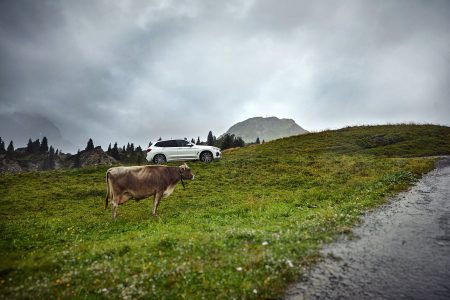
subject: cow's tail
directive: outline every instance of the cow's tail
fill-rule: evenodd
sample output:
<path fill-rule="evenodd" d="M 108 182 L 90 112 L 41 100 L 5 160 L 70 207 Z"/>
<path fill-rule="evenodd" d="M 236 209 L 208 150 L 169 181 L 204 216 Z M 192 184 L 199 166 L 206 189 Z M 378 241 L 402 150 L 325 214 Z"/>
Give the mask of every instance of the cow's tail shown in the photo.
<path fill-rule="evenodd" d="M 106 194 L 105 205 L 105 209 L 107 209 L 108 205 L 108 199 L 110 195 L 111 190 L 110 192 L 109 177 L 109 169 L 106 173 L 106 187 L 107 185 Z"/>

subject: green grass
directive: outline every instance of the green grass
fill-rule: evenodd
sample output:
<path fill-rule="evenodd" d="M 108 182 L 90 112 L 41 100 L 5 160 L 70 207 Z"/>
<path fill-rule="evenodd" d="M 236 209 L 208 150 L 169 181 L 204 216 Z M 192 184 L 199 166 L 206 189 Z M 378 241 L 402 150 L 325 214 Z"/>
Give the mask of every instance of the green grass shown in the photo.
<path fill-rule="evenodd" d="M 76 298 L 225 299 L 280 298 L 287 284 L 300 276 L 301 267 L 315 262 L 318 258 L 318 251 L 323 244 L 331 241 L 335 234 L 348 232 L 364 212 L 385 202 L 388 196 L 406 188 L 425 172 L 433 168 L 435 159 L 424 156 L 450 154 L 450 128 L 430 125 L 391 125 L 348 128 L 293 137 L 225 152 L 223 160 L 209 164 L 189 163 L 196 177 L 184 190 L 180 184 L 173 194 L 160 204 L 158 218 L 151 218 L 151 201 L 129 202 L 119 207 L 118 221 L 112 222 L 110 209 L 104 211 L 105 182 L 104 175 L 107 167 L 61 170 L 45 172 L 0 175 L 0 298 Z"/>

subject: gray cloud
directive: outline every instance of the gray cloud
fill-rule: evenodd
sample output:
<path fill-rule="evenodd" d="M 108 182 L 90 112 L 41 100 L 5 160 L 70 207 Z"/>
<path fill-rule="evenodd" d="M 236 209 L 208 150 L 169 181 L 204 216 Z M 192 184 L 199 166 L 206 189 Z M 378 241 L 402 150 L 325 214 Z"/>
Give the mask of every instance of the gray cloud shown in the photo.
<path fill-rule="evenodd" d="M 358 124 L 413 121 L 450 124 L 449 74 L 450 46 L 450 3 L 446 1 L 283 1 L 165 1 L 3 1 L 0 5 L 0 110 L 4 113 L 16 111 L 41 114 L 53 121 L 65 137 L 81 148 L 89 137 L 105 147 L 110 141 L 131 142 L 143 145 L 159 137 L 205 137 L 210 129 L 218 136 L 236 122 L 252 116 L 277 116 L 295 119 L 304 129 L 315 130 Z"/>

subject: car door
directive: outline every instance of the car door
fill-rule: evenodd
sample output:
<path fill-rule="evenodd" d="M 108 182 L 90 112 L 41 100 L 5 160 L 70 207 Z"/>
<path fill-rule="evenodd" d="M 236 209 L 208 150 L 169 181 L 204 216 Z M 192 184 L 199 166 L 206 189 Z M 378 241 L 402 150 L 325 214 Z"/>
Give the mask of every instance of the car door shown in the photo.
<path fill-rule="evenodd" d="M 184 160 L 195 159 L 196 157 L 196 151 L 193 146 L 192 144 L 185 140 L 177 140 L 178 148 L 178 155 L 177 155 L 180 160 Z"/>
<path fill-rule="evenodd" d="M 163 146 L 164 148 L 162 152 L 163 152 L 166 157 L 167 160 L 176 160 L 178 157 L 178 149 L 176 140 L 167 140 L 169 141 L 165 141 Z"/>

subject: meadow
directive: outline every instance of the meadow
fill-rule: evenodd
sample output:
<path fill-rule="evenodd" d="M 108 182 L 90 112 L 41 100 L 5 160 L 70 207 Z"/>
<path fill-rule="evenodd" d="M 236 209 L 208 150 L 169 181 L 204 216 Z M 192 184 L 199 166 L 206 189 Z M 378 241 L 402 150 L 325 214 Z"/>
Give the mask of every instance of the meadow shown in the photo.
<path fill-rule="evenodd" d="M 131 201 L 119 207 L 117 221 L 112 220 L 110 209 L 105 210 L 105 174 L 107 166 L 0 175 L 0 299 L 36 299 L 59 298 L 102 299 L 118 298 L 131 299 L 266 299 L 281 298 L 288 283 L 300 278 L 302 269 L 320 259 L 319 249 L 340 233 L 349 233 L 363 214 L 386 202 L 389 196 L 407 188 L 424 173 L 433 169 L 436 155 L 450 155 L 450 128 L 443 125 L 393 125 L 352 127 L 297 136 L 226 151 L 222 160 L 207 164 L 196 162 L 188 163 L 196 177 L 184 190 L 180 183 L 173 194 L 161 202 L 157 218 L 151 216 L 152 200 Z"/>

